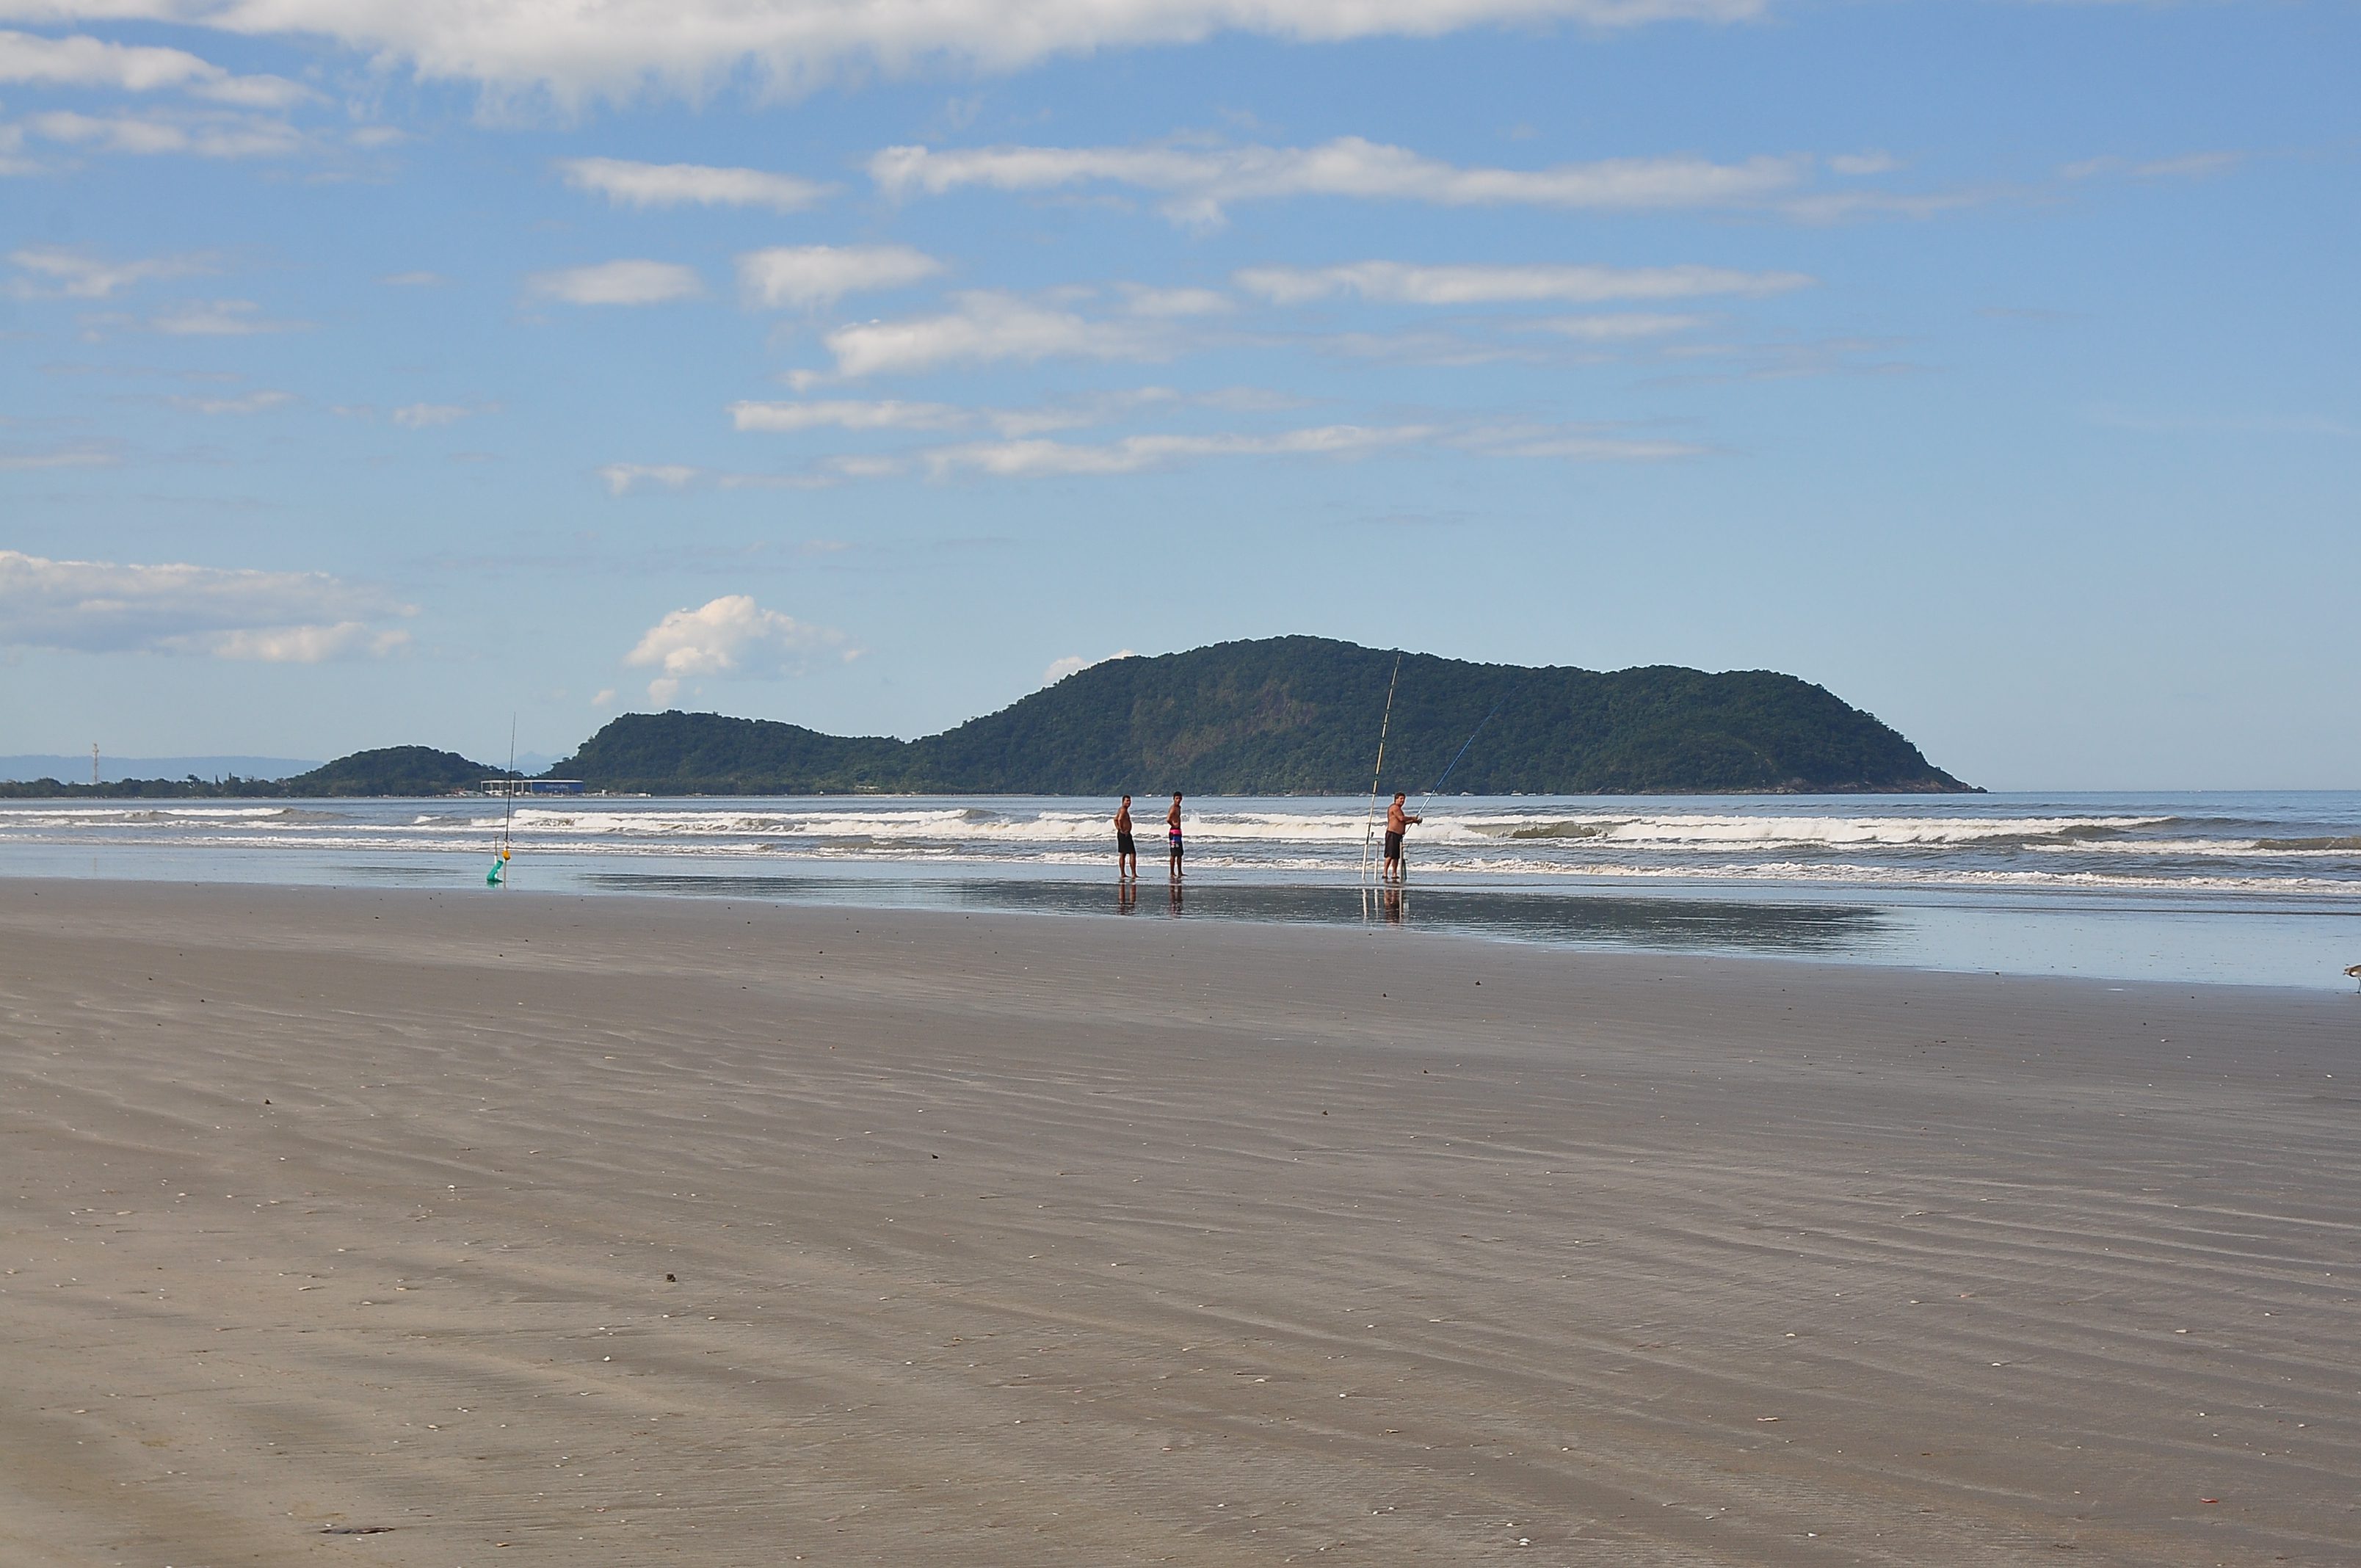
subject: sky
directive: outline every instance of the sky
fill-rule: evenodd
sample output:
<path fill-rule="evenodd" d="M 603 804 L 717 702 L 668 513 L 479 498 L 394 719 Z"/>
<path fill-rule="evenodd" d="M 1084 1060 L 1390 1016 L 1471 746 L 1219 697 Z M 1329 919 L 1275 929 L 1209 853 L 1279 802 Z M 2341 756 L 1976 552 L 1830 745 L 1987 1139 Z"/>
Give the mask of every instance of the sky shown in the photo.
<path fill-rule="evenodd" d="M 1289 632 L 1511 663 L 1785 670 L 1880 716 L 1971 783 L 2013 789 L 2361 788 L 2361 7 L 2347 0 L 0 0 L 0 752 L 327 756 L 414 741 L 498 762 L 509 746 L 559 756 L 618 713 L 681 707 L 915 737 L 995 709 L 1092 661 Z"/>

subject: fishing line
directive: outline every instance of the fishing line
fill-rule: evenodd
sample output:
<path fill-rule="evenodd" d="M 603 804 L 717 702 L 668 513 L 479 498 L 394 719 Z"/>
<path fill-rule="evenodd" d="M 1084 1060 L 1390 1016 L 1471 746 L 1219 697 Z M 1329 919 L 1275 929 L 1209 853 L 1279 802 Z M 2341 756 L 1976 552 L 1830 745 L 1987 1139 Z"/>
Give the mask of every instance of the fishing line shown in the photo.
<path fill-rule="evenodd" d="M 487 875 L 487 886 L 504 886 L 503 874 L 510 861 L 513 812 L 517 782 L 515 769 L 517 725 L 516 716 L 512 711 L 511 743 L 506 777 L 503 781 L 504 812 L 503 828 L 500 850 L 495 861 Z"/>
<path fill-rule="evenodd" d="M 1464 757 L 1483 728 L 1500 711 L 1501 703 L 1497 705 L 1476 728 L 1435 782 L 1421 794 L 1420 804 L 1422 810 L 1433 794 L 1441 788 Z"/>
<path fill-rule="evenodd" d="M 1368 880 L 1374 828 L 1375 800 L 1382 775 L 1383 758 L 1390 715 L 1402 655 L 1399 652 L 1389 682 L 1381 724 L 1376 764 L 1365 822 L 1365 835 L 1361 865 L 1361 877 L 1365 883 Z"/>

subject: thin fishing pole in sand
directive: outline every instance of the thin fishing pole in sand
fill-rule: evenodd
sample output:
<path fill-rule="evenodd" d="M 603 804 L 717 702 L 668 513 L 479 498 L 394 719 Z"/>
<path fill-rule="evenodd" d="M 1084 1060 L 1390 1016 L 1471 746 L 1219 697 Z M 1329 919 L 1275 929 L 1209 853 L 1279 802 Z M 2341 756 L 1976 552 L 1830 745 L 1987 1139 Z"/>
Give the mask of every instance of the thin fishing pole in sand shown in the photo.
<path fill-rule="evenodd" d="M 1365 835 L 1361 865 L 1361 877 L 1365 883 L 1368 881 L 1376 798 L 1382 774 L 1383 760 L 1391 708 L 1402 655 L 1399 652 L 1389 681 L 1377 751 L 1377 759 L 1365 823 Z"/>
<path fill-rule="evenodd" d="M 517 726 L 516 716 L 512 713 L 511 743 L 506 776 L 503 780 L 504 814 L 502 837 L 498 856 L 487 877 L 487 885 L 496 887 L 504 885 L 503 873 L 510 861 L 514 801 L 516 790 L 515 759 Z"/>

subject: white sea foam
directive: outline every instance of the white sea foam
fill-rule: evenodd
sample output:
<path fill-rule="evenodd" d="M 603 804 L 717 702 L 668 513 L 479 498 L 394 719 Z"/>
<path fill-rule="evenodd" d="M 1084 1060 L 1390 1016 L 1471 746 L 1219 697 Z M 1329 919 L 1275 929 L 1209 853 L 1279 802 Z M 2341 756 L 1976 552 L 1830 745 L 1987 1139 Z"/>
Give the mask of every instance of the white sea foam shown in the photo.
<path fill-rule="evenodd" d="M 1497 841 L 1708 850 L 1818 845 L 1937 848 L 2022 842 L 2096 842 L 2171 821 L 2162 817 L 1932 817 L 1900 816 L 1813 817 L 1797 815 L 1567 813 L 1560 812 L 1432 813 L 1415 834 L 1416 841 L 1440 844 Z M 743 836 L 1019 843 L 1103 843 L 1112 837 L 1111 814 L 1103 810 L 938 806 L 857 809 L 830 805 L 653 810 L 528 807 L 517 811 L 509 826 L 517 836 L 572 835 L 631 838 L 725 838 Z M 1363 812 L 1329 809 L 1191 809 L 1184 816 L 1184 834 L 1192 840 L 1357 844 L 1373 830 Z M 1152 806 L 1137 813 L 1139 833 L 1155 837 L 1162 817 Z M 500 815 L 473 817 L 468 825 L 483 831 L 501 828 Z M 416 826 L 438 825 L 438 819 L 422 815 Z"/>
<path fill-rule="evenodd" d="M 2101 835 L 2130 832 L 2170 821 L 2162 817 L 1811 817 L 1777 815 L 1697 814 L 1646 816 L 1604 813 L 1570 817 L 1472 817 L 1455 820 L 1473 835 L 1516 840 L 1561 839 L 1576 842 L 1672 848 L 1761 848 L 1784 845 L 1862 845 L 1935 848 L 2046 839 L 2098 839 Z"/>
<path fill-rule="evenodd" d="M 291 816 L 291 808 L 280 806 L 200 806 L 131 805 L 99 806 L 43 805 L 19 807 L 0 816 L 0 824 L 38 826 L 93 826 L 157 824 L 280 817 Z"/>
<path fill-rule="evenodd" d="M 2257 859 L 2316 859 L 2361 863 L 2361 838 L 2312 843 L 2247 839 L 2166 839 L 2068 845 L 2036 844 L 2027 847 L 2040 852 L 2137 856 L 2159 858 L 2182 857 L 2215 857 Z"/>
<path fill-rule="evenodd" d="M 1411 862 L 1420 876 L 1530 885 L 1545 879 L 2013 888 L 2138 893 L 2167 888 L 2233 894 L 2356 894 L 2361 873 L 2361 809 L 2342 796 L 2309 807 L 2250 799 L 2151 804 L 2139 797 L 2085 812 L 2052 802 L 1846 803 L 1796 799 L 1692 806 L 1680 801 L 1461 797 L 1434 803 L 1411 839 Z M 1111 803 L 1006 798 L 788 797 L 727 801 L 533 800 L 510 813 L 500 801 L 238 803 L 131 801 L 0 803 L 0 843 L 169 848 L 196 855 L 252 856 L 297 851 L 395 869 L 482 855 L 508 832 L 522 856 L 551 865 L 678 859 L 705 862 L 910 865 L 949 873 L 1103 866 L 1112 852 Z M 1235 800 L 1206 797 L 1190 802 L 1184 820 L 1192 869 L 1318 882 L 1357 875 L 1372 828 L 1366 800 Z M 1149 795 L 1136 809 L 1144 860 L 1161 861 L 1162 802 Z"/>

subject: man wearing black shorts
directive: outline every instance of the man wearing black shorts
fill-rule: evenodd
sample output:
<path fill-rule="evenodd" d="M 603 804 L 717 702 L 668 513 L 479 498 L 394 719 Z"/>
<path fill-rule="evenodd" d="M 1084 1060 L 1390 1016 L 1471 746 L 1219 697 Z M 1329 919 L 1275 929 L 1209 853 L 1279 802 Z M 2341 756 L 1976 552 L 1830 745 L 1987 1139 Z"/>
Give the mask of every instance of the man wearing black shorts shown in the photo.
<path fill-rule="evenodd" d="M 1136 849 L 1131 814 L 1131 795 L 1125 795 L 1114 820 L 1117 842 L 1119 880 L 1126 879 L 1137 880 L 1137 875 Z"/>
<path fill-rule="evenodd" d="M 1402 876 L 1402 850 L 1404 835 L 1408 827 L 1423 821 L 1422 817 L 1408 815 L 1405 808 L 1406 793 L 1397 793 L 1389 806 L 1383 852 L 1383 876 L 1387 880 L 1399 882 Z"/>

